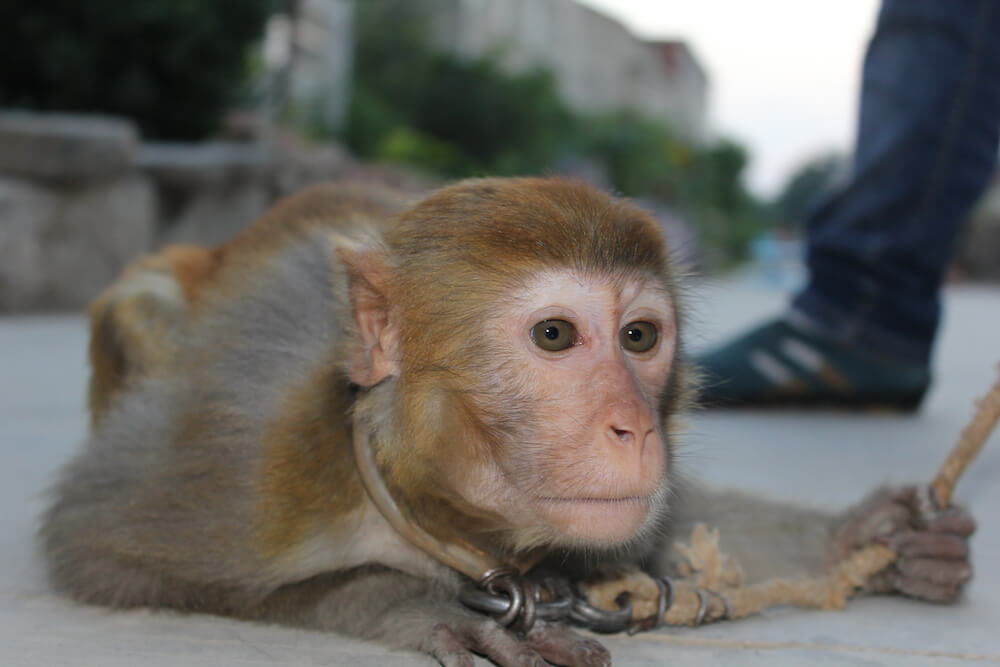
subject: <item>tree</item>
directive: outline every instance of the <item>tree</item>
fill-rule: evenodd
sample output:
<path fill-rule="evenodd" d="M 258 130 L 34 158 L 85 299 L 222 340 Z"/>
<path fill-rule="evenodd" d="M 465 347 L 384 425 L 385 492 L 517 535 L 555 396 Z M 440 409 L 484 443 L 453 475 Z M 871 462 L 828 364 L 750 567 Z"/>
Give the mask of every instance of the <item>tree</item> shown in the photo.
<path fill-rule="evenodd" d="M 3 0 L 0 4 L 0 25 L 4 26 L 0 47 L 0 59 L 5 73 L 0 78 L 0 105 L 41 110 L 95 111 L 129 116 L 135 119 L 146 137 L 165 139 L 200 139 L 215 130 L 221 114 L 244 84 L 250 46 L 258 39 L 275 0 L 144 0 L 124 3 L 119 0 L 51 0 L 41 3 L 30 0 Z"/>
<path fill-rule="evenodd" d="M 362 157 L 404 162 L 448 176 L 489 173 L 503 175 L 539 172 L 552 164 L 570 125 L 570 114 L 557 93 L 555 81 L 549 73 L 540 70 L 507 74 L 489 57 L 462 58 L 440 50 L 431 43 L 429 19 L 435 0 L 381 0 L 357 4 L 355 65 L 352 97 L 344 139 Z"/>

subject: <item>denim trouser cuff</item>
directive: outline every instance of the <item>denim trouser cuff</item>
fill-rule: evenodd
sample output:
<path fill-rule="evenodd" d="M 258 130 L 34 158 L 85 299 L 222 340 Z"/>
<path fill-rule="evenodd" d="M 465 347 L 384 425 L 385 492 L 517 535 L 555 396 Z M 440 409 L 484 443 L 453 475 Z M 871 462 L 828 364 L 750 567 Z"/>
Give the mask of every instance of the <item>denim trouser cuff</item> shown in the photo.
<path fill-rule="evenodd" d="M 877 325 L 866 319 L 863 313 L 852 312 L 830 301 L 813 289 L 807 289 L 795 298 L 785 319 L 792 325 L 838 343 L 861 349 L 891 360 L 912 363 L 929 366 L 932 344 L 932 338 L 919 339 L 905 337 Z"/>

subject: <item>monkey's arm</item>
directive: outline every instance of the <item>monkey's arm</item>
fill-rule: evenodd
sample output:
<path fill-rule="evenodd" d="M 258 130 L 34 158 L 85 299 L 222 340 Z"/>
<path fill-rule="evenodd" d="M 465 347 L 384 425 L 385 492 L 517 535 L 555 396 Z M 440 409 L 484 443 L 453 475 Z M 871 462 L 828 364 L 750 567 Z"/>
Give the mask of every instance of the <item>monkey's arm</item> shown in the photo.
<path fill-rule="evenodd" d="M 696 522 L 719 528 L 721 550 L 735 558 L 742 566 L 748 583 L 771 578 L 817 573 L 846 556 L 854 549 L 879 541 L 893 548 L 899 555 L 898 560 L 868 584 L 872 592 L 897 592 L 934 601 L 950 601 L 956 599 L 971 574 L 967 542 L 976 525 L 964 509 L 957 507 L 930 513 L 920 498 L 921 490 L 911 486 L 878 489 L 861 502 L 842 513 L 828 513 L 766 499 L 739 491 L 715 491 L 702 487 L 691 487 L 674 526 L 675 539 L 686 539 Z"/>
<path fill-rule="evenodd" d="M 749 583 L 773 577 L 816 572 L 829 563 L 830 544 L 838 522 L 838 516 L 815 509 L 796 506 L 738 490 L 717 490 L 693 482 L 685 491 L 672 528 L 673 540 L 686 542 L 699 522 L 719 531 L 721 551 L 734 557 L 741 566 Z M 668 553 L 668 559 L 676 558 L 678 554 Z"/>
<path fill-rule="evenodd" d="M 541 664 L 558 664 L 600 667 L 611 663 L 608 651 L 597 641 L 579 635 L 560 624 L 539 623 L 523 638 L 497 624 L 492 618 L 468 610 L 457 601 L 458 584 L 455 578 L 426 579 L 379 566 L 366 565 L 337 575 L 324 575 L 279 589 L 260 604 L 239 614 L 251 619 L 328 631 L 378 641 L 400 649 L 414 650 L 430 654 L 447 667 L 473 664 L 472 652 L 484 655 L 502 667 Z"/>

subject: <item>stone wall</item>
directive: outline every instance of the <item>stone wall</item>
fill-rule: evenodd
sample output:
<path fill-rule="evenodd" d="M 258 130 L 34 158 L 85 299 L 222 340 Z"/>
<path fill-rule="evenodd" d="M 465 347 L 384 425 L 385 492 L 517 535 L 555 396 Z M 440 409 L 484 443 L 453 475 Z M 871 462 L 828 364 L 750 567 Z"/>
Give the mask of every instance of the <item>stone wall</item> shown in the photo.
<path fill-rule="evenodd" d="M 190 144 L 141 143 L 134 124 L 124 119 L 92 115 L 31 113 L 0 110 L 0 312 L 83 308 L 133 259 L 166 243 L 216 244 L 233 236 L 264 210 L 274 199 L 312 183 L 327 180 L 373 180 L 416 192 L 428 185 L 404 171 L 361 164 L 336 145 L 307 147 L 281 136 L 269 145 L 229 142 Z"/>
<path fill-rule="evenodd" d="M 0 313 L 47 309 L 82 309 L 133 259 L 166 243 L 216 244 L 237 234 L 275 199 L 312 183 L 328 180 L 381 182 L 416 194 L 432 185 L 402 169 L 361 164 L 336 145 L 304 146 L 286 138 L 265 145 L 233 142 L 190 144 L 142 144 L 134 126 L 125 119 L 96 116 L 0 111 Z M 961 274 L 972 279 L 1000 280 L 1000 177 L 969 225 L 955 258 Z M 682 248 L 695 242 L 672 229 L 671 236 Z"/>
<path fill-rule="evenodd" d="M 126 261 L 151 247 L 155 234 L 155 200 L 153 184 L 134 169 L 134 163 L 139 144 L 137 132 L 130 123 L 109 117 L 7 112 L 0 114 L 0 312 L 42 307 L 75 307 L 85 303 L 115 276 Z"/>

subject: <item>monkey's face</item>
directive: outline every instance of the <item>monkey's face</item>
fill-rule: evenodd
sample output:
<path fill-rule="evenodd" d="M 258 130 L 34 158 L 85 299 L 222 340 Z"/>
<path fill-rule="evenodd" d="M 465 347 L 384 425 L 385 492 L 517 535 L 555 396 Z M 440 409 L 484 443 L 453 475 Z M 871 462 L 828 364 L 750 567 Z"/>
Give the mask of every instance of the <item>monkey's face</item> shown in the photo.
<path fill-rule="evenodd" d="M 490 336 L 497 363 L 487 391 L 493 401 L 501 400 L 504 413 L 517 415 L 516 422 L 505 424 L 505 442 L 481 467 L 480 474 L 453 480 L 466 499 L 482 507 L 497 507 L 513 527 L 515 545 L 618 546 L 641 534 L 663 508 L 668 457 L 659 406 L 671 372 L 676 344 L 676 326 L 672 299 L 657 280 L 585 275 L 568 269 L 543 271 L 501 305 Z"/>

